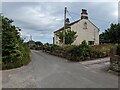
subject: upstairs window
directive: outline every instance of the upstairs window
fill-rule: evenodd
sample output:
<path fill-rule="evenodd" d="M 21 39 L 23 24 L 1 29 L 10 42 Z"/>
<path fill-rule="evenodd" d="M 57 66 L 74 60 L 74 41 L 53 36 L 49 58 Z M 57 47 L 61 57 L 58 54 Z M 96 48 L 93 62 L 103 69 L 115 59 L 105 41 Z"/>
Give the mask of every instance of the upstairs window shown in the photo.
<path fill-rule="evenodd" d="M 84 22 L 83 29 L 87 29 L 87 22 Z"/>

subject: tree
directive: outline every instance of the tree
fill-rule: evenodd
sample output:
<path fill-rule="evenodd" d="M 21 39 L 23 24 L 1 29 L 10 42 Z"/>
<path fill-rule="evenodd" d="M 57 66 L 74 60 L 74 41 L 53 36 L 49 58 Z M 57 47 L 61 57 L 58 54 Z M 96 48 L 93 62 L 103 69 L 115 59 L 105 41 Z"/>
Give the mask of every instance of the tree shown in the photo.
<path fill-rule="evenodd" d="M 3 63 L 5 64 L 9 63 L 14 62 L 14 59 L 15 57 L 17 61 L 19 57 L 19 59 L 21 59 L 20 54 L 21 54 L 18 49 L 19 48 L 18 41 L 20 37 L 18 31 L 17 31 L 15 26 L 13 25 L 12 24 L 13 20 L 9 20 L 8 18 L 4 17 L 2 17 L 2 51 Z"/>
<path fill-rule="evenodd" d="M 8 17 L 0 16 L 1 19 L 2 17 L 2 69 L 5 69 L 18 67 L 28 63 L 30 59 L 29 54 L 29 50 L 26 44 L 25 45 L 23 41 L 20 37 L 20 33 L 17 31 L 20 30 L 20 29 L 11 23 L 14 21 L 7 18 Z"/>
<path fill-rule="evenodd" d="M 35 49 L 37 50 L 41 50 L 43 47 L 43 43 L 39 41 L 36 41 L 35 44 Z"/>
<path fill-rule="evenodd" d="M 70 30 L 66 30 L 64 35 L 64 31 L 61 31 L 56 34 L 59 38 L 61 40 L 59 40 L 62 44 L 63 42 L 63 37 L 65 37 L 65 44 L 71 44 L 75 41 L 77 37 L 76 32 Z"/>
<path fill-rule="evenodd" d="M 100 41 L 103 42 L 116 43 L 120 43 L 120 24 L 111 24 L 110 28 L 109 28 L 106 30 L 104 30 L 106 31 L 101 34 L 100 35 Z"/>
<path fill-rule="evenodd" d="M 39 41 L 36 41 L 35 44 L 38 48 L 39 47 L 43 45 L 43 43 Z"/>

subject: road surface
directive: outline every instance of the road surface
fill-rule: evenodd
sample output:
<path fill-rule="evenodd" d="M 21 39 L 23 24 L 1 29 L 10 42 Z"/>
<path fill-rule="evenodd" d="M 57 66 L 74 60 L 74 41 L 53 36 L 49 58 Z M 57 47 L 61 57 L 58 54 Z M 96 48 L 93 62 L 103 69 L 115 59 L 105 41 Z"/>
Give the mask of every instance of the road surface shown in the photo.
<path fill-rule="evenodd" d="M 117 88 L 118 86 L 118 77 L 115 75 L 106 72 L 98 71 L 100 70 L 95 70 L 96 66 L 91 68 L 92 64 L 89 69 L 89 62 L 88 64 L 83 62 L 79 63 L 80 62 L 74 63 L 76 62 L 70 62 L 65 59 L 50 55 L 41 51 L 37 51 L 33 50 L 31 52 L 31 56 L 32 60 L 30 64 L 22 67 L 20 68 L 10 70 L 6 70 L 2 72 L 3 79 L 2 82 L 2 87 L 5 88 Z"/>

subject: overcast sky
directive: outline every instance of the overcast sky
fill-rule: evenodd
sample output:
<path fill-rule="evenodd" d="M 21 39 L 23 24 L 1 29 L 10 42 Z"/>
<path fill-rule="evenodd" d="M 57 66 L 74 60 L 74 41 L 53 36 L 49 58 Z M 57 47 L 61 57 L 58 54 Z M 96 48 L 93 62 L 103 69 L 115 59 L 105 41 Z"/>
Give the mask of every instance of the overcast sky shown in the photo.
<path fill-rule="evenodd" d="M 25 37 L 25 41 L 27 41 L 30 39 L 30 35 L 32 35 L 34 41 L 40 41 L 44 43 L 49 42 L 47 43 L 52 43 L 53 33 L 55 31 L 61 27 L 63 26 L 63 20 L 64 14 L 63 16 L 64 11 L 64 7 L 66 6 L 71 15 L 71 18 L 69 14 L 66 16 L 69 17 L 71 22 L 75 20 L 76 20 L 80 19 L 81 15 L 81 10 L 84 9 L 82 8 L 87 9 L 88 13 L 89 20 L 91 20 L 99 29 L 100 27 L 100 33 L 104 31 L 105 29 L 109 28 L 111 23 L 117 23 L 118 21 L 118 3 L 116 2 L 77 2 L 67 2 L 69 3 L 61 2 L 39 2 L 3 2 L 2 5 L 2 13 L 9 18 L 14 20 L 14 24 L 22 29 L 21 34 L 24 39 Z"/>

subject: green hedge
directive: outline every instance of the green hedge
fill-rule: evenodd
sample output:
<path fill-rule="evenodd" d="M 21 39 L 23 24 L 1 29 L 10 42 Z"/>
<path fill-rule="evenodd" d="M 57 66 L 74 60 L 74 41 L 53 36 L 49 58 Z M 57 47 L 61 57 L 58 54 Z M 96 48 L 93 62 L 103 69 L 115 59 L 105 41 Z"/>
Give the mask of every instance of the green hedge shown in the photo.
<path fill-rule="evenodd" d="M 8 17 L 0 16 L 0 17 L 2 21 L 2 69 L 10 69 L 15 68 L 28 64 L 30 61 L 30 51 L 28 47 L 24 42 L 23 39 L 21 39 L 19 31 L 22 30 L 18 28 L 20 27 L 17 27 L 11 23 L 14 21 L 7 18 Z"/>
<path fill-rule="evenodd" d="M 115 45 L 110 45 L 106 44 L 102 45 L 89 46 L 86 42 L 87 41 L 83 41 L 80 45 L 67 45 L 61 46 L 53 45 L 49 47 L 47 47 L 46 51 L 50 53 L 51 54 L 62 57 L 66 58 L 71 61 L 77 61 L 88 60 L 98 58 L 106 57 L 110 55 L 110 49 Z"/>
<path fill-rule="evenodd" d="M 2 67 L 3 71 L 5 69 L 10 69 L 20 67 L 24 65 L 26 65 L 31 61 L 30 56 L 30 51 L 27 45 L 26 44 L 22 44 L 24 45 L 21 45 L 20 49 L 15 51 L 15 53 L 14 51 L 15 57 L 12 52 L 10 55 L 9 55 L 5 57 L 2 57 Z M 11 62 L 8 62 L 4 63 L 4 61 L 8 60 L 6 61 L 11 60 Z"/>
<path fill-rule="evenodd" d="M 120 43 L 117 47 L 117 55 L 120 55 Z"/>

